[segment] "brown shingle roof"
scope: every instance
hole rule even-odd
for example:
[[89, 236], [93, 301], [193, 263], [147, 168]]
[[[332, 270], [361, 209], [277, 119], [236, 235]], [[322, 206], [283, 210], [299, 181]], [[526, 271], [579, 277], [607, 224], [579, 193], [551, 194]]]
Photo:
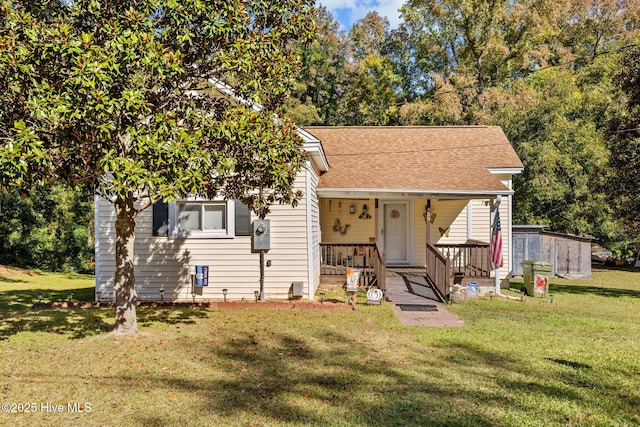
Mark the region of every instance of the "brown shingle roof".
[[521, 169], [523, 165], [500, 127], [488, 126], [461, 126], [457, 127], [308, 127], [304, 129], [321, 140], [330, 168], [320, 179], [319, 189], [353, 189], [414, 190], [428, 192], [498, 192], [508, 190], [496, 177], [489, 172], [488, 168]]

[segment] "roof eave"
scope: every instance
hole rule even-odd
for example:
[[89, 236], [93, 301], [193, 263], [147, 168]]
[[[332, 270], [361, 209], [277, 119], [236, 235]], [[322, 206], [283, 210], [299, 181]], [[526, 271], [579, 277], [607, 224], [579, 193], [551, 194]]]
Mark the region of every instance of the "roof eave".
[[388, 189], [366, 188], [318, 188], [317, 193], [319, 197], [324, 198], [422, 198], [445, 199], [491, 199], [497, 196], [509, 196], [515, 193], [511, 190], [447, 190], [425, 189]]
[[502, 167], [498, 168], [492, 167], [487, 168], [487, 169], [490, 173], [495, 174], [506, 174], [513, 175], [522, 173], [524, 169], [524, 167]]

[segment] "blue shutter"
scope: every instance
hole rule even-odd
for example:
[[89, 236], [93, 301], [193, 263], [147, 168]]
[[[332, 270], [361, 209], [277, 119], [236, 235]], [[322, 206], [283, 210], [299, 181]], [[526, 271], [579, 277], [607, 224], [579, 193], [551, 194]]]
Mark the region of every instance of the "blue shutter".
[[169, 215], [168, 210], [168, 204], [164, 202], [157, 202], [152, 206], [153, 214], [153, 236], [168, 236], [168, 231], [169, 227], [168, 222]]
[[239, 200], [235, 199], [235, 236], [251, 236], [251, 213], [248, 207]]

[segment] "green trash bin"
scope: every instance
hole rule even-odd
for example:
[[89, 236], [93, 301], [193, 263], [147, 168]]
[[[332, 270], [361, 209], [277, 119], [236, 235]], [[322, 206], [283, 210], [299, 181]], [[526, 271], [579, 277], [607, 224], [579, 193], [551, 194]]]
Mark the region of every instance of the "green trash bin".
[[552, 264], [547, 262], [536, 260], [526, 260], [522, 262], [523, 270], [523, 286], [520, 293], [524, 292], [528, 296], [533, 296], [537, 293], [544, 295], [548, 294], [548, 286], [552, 271]]

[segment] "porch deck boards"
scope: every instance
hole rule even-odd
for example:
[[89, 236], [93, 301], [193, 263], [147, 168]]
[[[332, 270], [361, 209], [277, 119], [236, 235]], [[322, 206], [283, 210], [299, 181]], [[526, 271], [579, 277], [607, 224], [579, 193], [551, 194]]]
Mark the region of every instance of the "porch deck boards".
[[429, 283], [425, 279], [426, 273], [424, 269], [418, 268], [387, 268], [387, 294], [390, 293], [395, 304], [431, 304], [434, 302], [441, 302], [437, 295]]
[[[440, 302], [432, 288], [428, 285], [425, 279], [425, 270], [418, 268], [404, 268], [400, 269], [387, 269], [387, 293], [391, 294], [392, 300], [393, 310], [401, 323], [407, 326], [441, 327], [452, 326], [464, 326], [464, 322], [446, 309], [446, 305]], [[397, 305], [399, 304], [436, 305], [437, 311], [402, 311]]]

